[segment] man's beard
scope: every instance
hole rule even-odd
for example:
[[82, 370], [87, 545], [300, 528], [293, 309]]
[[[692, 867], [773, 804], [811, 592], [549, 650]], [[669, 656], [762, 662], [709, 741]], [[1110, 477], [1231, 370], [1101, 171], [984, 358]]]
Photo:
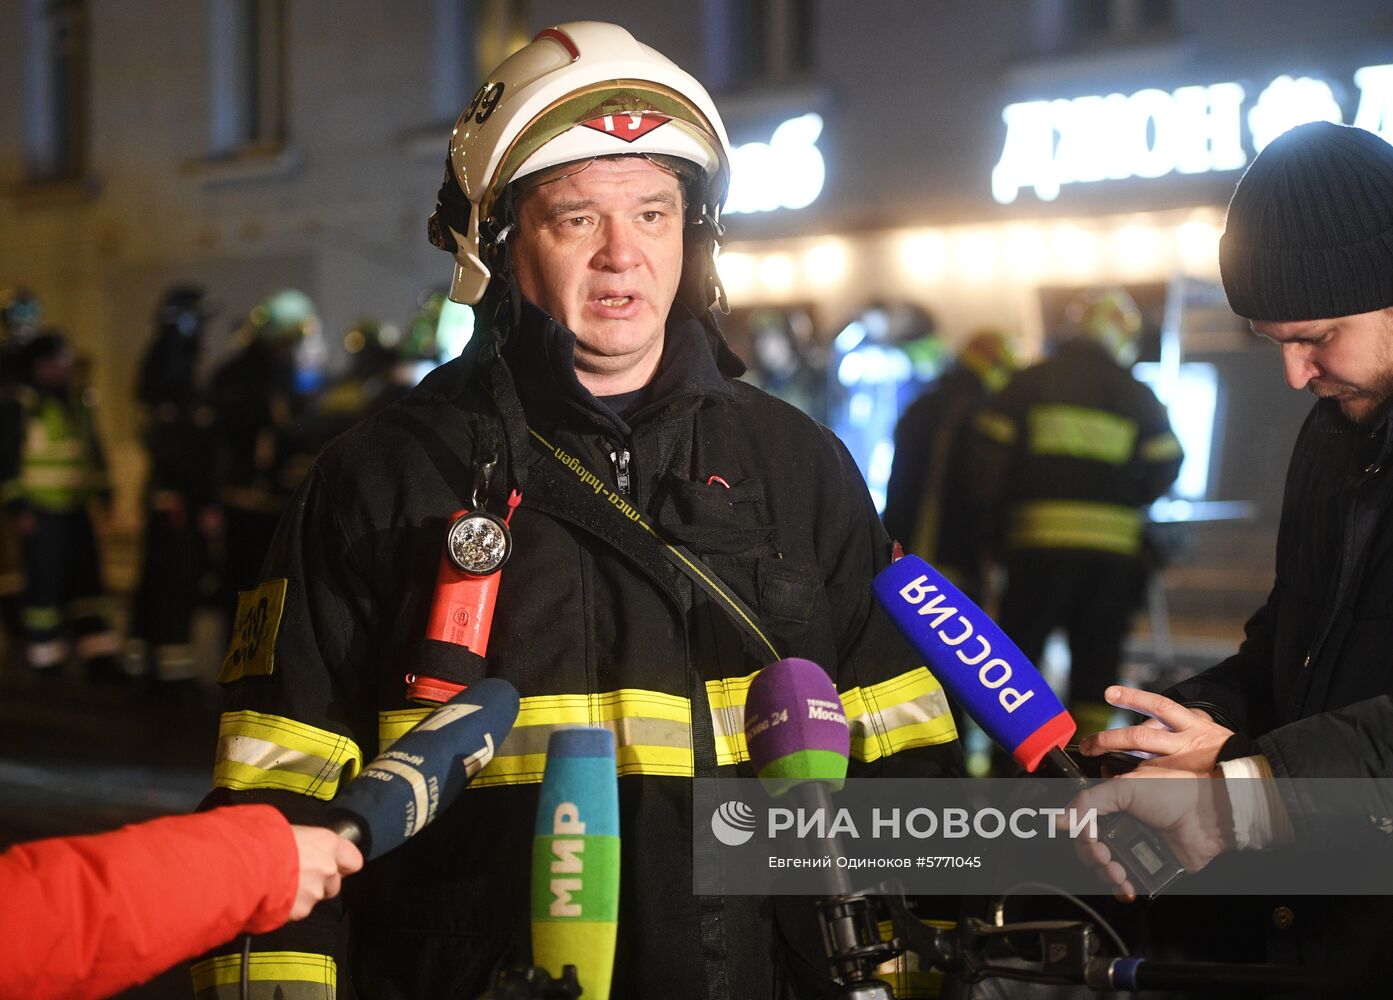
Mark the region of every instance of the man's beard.
[[1349, 421], [1359, 424], [1374, 423], [1385, 414], [1393, 397], [1393, 372], [1389, 372], [1367, 389], [1362, 389], [1346, 384], [1309, 384], [1307, 388], [1318, 399], [1335, 399], [1342, 413]]

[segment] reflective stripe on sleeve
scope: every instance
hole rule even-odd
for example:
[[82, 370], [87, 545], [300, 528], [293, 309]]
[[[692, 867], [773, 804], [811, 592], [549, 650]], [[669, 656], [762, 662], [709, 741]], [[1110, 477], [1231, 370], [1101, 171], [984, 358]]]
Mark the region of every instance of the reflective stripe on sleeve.
[[[251, 952], [248, 963], [249, 998], [255, 1000], [335, 1000], [337, 982], [336, 963], [331, 956], [304, 952]], [[196, 1000], [240, 1000], [241, 957], [239, 953], [221, 955], [198, 962], [190, 968]]]
[[857, 761], [870, 762], [910, 748], [939, 745], [956, 739], [957, 732], [945, 695], [939, 683], [924, 666], [880, 683], [854, 687], [842, 693], [841, 697], [851, 731], [851, 757]]
[[362, 754], [357, 745], [347, 737], [283, 717], [248, 711], [223, 713], [219, 723], [219, 737], [214, 768], [214, 786], [238, 790], [287, 790], [324, 800], [332, 799], [342, 781], [351, 779], [362, 767]]
[[1141, 525], [1139, 512], [1132, 508], [1109, 504], [1078, 501], [1049, 501], [1022, 502], [1011, 511], [1006, 543], [1009, 549], [1050, 548], [1099, 550], [1134, 556], [1140, 552]]

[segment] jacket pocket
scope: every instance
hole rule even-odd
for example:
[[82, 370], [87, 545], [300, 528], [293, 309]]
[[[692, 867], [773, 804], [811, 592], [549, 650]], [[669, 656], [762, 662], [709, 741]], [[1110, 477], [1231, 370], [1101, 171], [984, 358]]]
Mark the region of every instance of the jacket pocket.
[[798, 624], [806, 624], [813, 614], [821, 587], [820, 579], [810, 570], [801, 570], [784, 559], [760, 559], [758, 565], [759, 605], [761, 612], [773, 619]]
[[655, 508], [657, 524], [668, 539], [689, 548], [698, 555], [740, 556], [750, 559], [774, 553], [775, 529], [767, 521], [764, 486], [761, 481], [749, 479], [726, 486], [716, 483], [692, 482], [668, 473], [662, 480]]

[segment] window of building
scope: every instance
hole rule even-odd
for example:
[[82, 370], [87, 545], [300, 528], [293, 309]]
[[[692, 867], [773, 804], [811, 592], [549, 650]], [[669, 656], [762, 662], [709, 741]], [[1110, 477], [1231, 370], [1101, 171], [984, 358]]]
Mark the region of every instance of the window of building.
[[467, 105], [483, 79], [483, 75], [531, 40], [525, 0], [436, 0], [434, 37], [436, 41], [432, 103], [433, 119], [438, 122], [452, 122]]
[[209, 7], [211, 97], [209, 121], [209, 156], [216, 160], [279, 150], [285, 143], [286, 30], [284, 0], [210, 0]]
[[24, 155], [26, 173], [32, 181], [79, 179], [86, 169], [88, 138], [89, 60], [88, 3], [83, 0], [26, 0], [25, 12], [26, 48], [25, 138]]
[[811, 0], [704, 0], [702, 23], [706, 67], [704, 81], [712, 91], [724, 91], [746, 87], [794, 82], [804, 78], [813, 70], [814, 56], [812, 27], [814, 22]]

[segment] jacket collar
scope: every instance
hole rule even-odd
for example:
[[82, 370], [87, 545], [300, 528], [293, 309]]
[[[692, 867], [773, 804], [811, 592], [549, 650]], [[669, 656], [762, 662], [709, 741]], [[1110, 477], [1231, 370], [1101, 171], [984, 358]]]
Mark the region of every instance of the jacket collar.
[[[503, 355], [514, 375], [525, 409], [530, 413], [541, 411], [568, 412], [627, 436], [632, 428], [580, 383], [575, 371], [575, 334], [537, 306], [523, 302], [518, 329], [503, 348]], [[673, 403], [715, 395], [733, 398], [735, 391], [718, 366], [716, 352], [703, 324], [675, 302], [665, 333], [663, 352], [645, 404], [628, 419], [637, 424]]]
[[1336, 400], [1323, 399], [1317, 401], [1314, 408], [1313, 426], [1321, 432], [1345, 437], [1354, 449], [1352, 460], [1360, 467], [1367, 466], [1378, 467], [1388, 465], [1393, 452], [1393, 406], [1373, 422], [1368, 424], [1357, 424], [1343, 415]]

